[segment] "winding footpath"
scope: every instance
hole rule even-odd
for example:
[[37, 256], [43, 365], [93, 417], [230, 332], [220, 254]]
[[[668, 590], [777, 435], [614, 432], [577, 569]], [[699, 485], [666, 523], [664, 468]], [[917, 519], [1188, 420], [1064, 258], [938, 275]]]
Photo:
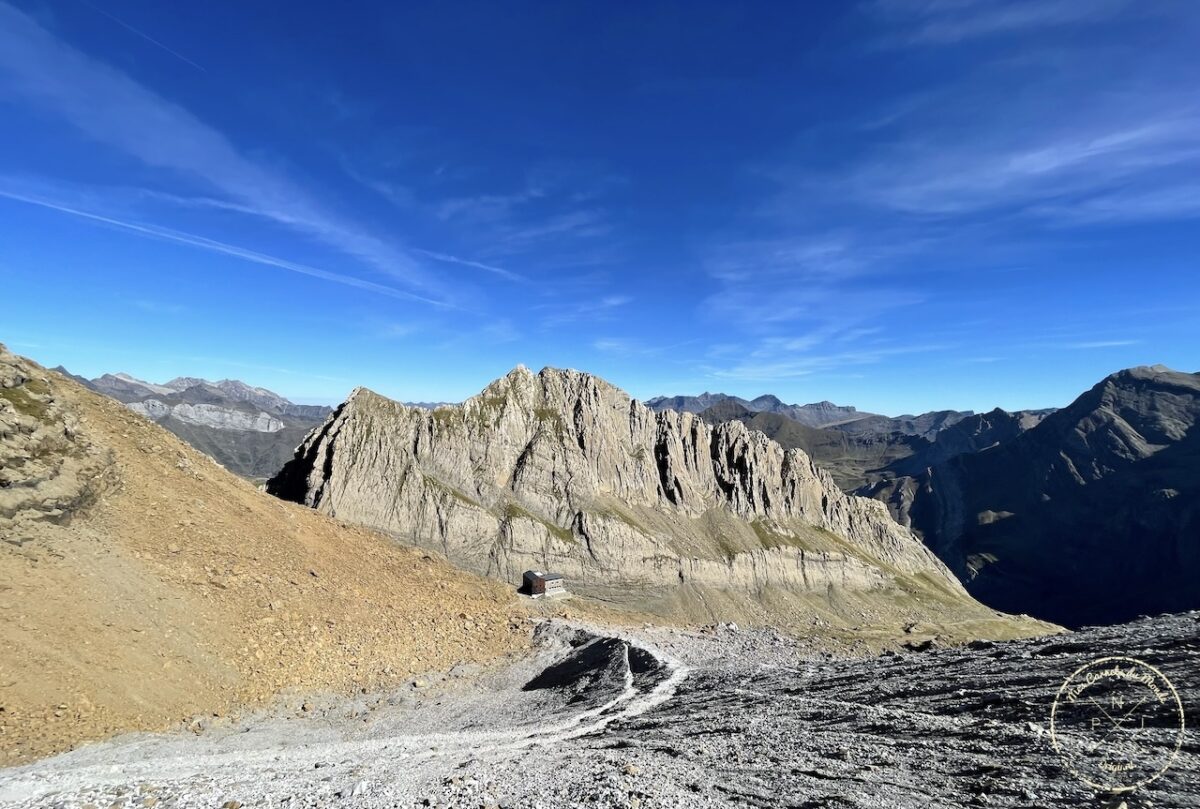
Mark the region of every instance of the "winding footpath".
[[[184, 733], [130, 735], [22, 767], [0, 772], [0, 807], [193, 807], [219, 807], [232, 801], [244, 805], [269, 805], [325, 790], [310, 789], [314, 774], [326, 784], [341, 764], [355, 763], [353, 778], [339, 793], [357, 806], [369, 805], [372, 792], [391, 800], [412, 798], [420, 781], [465, 759], [499, 762], [525, 749], [558, 746], [571, 740], [602, 733], [613, 723], [631, 721], [671, 700], [691, 671], [684, 663], [629, 640], [577, 630], [582, 644], [540, 673], [560, 667], [572, 670], [572, 677], [541, 689], [548, 697], [531, 696], [527, 683], [523, 693], [515, 688], [489, 696], [492, 701], [529, 702], [532, 718], [503, 730], [481, 730], [471, 726], [437, 733], [394, 733], [389, 730], [404, 723], [402, 717], [391, 717], [384, 732], [359, 739], [349, 721], [332, 721], [314, 730], [305, 720], [268, 718], [259, 726], [252, 718], [240, 731], [211, 738]], [[437, 708], [454, 702], [456, 694], [448, 690], [421, 723], [438, 725]], [[489, 720], [487, 700], [477, 700], [481, 713], [463, 724], [472, 726]], [[588, 707], [578, 708], [571, 699], [556, 696], [563, 689], [579, 691]], [[573, 661], [588, 649], [594, 660]], [[444, 722], [463, 721], [448, 710]]]

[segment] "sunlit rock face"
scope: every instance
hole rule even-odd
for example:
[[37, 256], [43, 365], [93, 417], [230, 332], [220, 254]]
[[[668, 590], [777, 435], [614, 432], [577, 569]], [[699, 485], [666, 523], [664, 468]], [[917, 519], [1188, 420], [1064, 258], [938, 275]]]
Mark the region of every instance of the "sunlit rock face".
[[711, 587], [754, 595], [770, 589], [804, 593], [857, 592], [880, 598], [936, 590], [940, 598], [969, 603], [954, 576], [910, 533], [891, 519], [883, 503], [847, 495], [800, 450], [788, 450], [737, 422], [711, 426], [694, 414], [652, 410], [601, 379], [578, 371], [517, 368], [462, 404], [427, 410], [406, 406], [360, 388], [302, 443], [292, 461], [268, 484], [268, 491], [343, 519], [371, 526], [444, 553], [459, 565], [514, 582], [527, 567], [546, 568], [567, 574], [574, 586]]

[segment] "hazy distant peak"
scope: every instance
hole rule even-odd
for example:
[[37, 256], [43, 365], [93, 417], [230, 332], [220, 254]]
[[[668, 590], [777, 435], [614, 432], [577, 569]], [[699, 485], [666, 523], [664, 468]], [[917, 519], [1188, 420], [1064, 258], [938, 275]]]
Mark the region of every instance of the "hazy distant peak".
[[701, 413], [723, 402], [734, 402], [751, 412], [780, 414], [811, 427], [825, 427], [875, 415], [861, 412], [852, 406], [843, 406], [827, 401], [804, 405], [787, 404], [774, 394], [764, 394], [750, 400], [726, 394], [705, 392], [697, 396], [660, 396], [647, 400], [646, 405], [655, 411], [672, 410], [683, 412]]

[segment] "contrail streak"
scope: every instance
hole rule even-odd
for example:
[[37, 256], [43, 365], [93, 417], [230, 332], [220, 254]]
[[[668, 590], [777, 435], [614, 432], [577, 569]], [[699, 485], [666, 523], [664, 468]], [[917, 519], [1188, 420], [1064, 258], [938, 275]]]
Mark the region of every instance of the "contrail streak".
[[400, 299], [414, 300], [442, 308], [457, 308], [450, 304], [361, 279], [297, 263], [259, 252], [193, 234], [162, 227], [125, 221], [85, 211], [42, 199], [0, 190], [1, 197], [69, 214], [129, 231], [145, 236], [187, 245], [308, 276]]
[[202, 72], [207, 72], [203, 67], [162, 43], [103, 9], [85, 0], [79, 0], [79, 2], [116, 23], [137, 36], [147, 41], [180, 60]]
[[528, 279], [520, 274], [498, 267], [470, 260], [447, 254], [416, 248], [411, 248], [413, 252], [421, 254], [438, 261], [476, 268], [489, 272], [514, 282], [527, 283]]

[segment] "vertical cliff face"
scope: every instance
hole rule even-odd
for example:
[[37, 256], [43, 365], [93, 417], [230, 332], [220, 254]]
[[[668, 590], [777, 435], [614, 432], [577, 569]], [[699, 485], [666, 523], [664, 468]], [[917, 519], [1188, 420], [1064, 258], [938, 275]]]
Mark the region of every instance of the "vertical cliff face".
[[429, 411], [405, 406], [360, 388], [299, 446], [295, 457], [268, 485], [268, 491], [337, 517], [386, 530], [403, 539], [439, 550], [464, 567], [513, 582], [528, 567], [548, 567], [568, 574], [576, 586], [712, 587], [754, 593], [770, 588], [827, 594], [830, 588], [865, 593], [936, 591], [942, 597], [967, 601], [954, 577], [910, 532], [892, 521], [882, 503], [846, 495], [799, 450], [787, 450], [736, 421], [711, 427], [693, 413], [654, 412], [603, 380], [580, 372], [548, 369], [536, 374], [521, 366], [466, 402]]

